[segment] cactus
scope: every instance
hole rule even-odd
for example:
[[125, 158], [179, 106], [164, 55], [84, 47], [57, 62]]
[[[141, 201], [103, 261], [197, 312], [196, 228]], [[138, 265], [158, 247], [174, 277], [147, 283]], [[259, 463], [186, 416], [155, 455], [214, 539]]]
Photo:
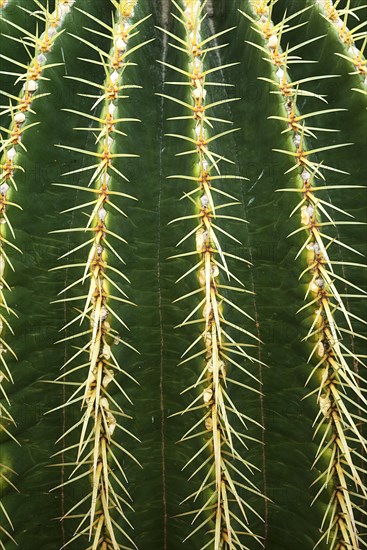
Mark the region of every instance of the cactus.
[[80, 0], [0, 2], [1, 53], [0, 309], [1, 548], [139, 549], [286, 550], [355, 550], [367, 547], [366, 420], [366, 255], [365, 128], [367, 114], [366, 5], [358, 0], [232, 0], [103, 0], [97, 3]]

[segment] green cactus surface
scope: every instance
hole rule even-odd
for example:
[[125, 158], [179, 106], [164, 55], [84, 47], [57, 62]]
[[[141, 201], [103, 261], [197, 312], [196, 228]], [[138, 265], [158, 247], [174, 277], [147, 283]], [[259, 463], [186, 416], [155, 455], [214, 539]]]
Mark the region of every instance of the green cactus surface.
[[361, 550], [367, 547], [367, 278], [365, 257], [367, 253], [367, 3], [357, 0], [0, 0], [0, 550], [135, 550]]

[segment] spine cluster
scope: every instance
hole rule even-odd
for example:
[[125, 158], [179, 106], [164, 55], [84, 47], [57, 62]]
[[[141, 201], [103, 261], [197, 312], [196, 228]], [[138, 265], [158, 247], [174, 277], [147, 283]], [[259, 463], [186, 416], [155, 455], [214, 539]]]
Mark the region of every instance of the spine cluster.
[[309, 360], [315, 364], [308, 380], [314, 379], [318, 388], [309, 395], [316, 395], [319, 410], [315, 423], [316, 427], [315, 434], [319, 442], [314, 465], [322, 472], [317, 479], [321, 486], [314, 500], [325, 490], [329, 493], [329, 501], [321, 526], [323, 534], [318, 542], [333, 550], [359, 549], [361, 542], [356, 514], [362, 509], [355, 500], [367, 498], [360, 462], [366, 449], [366, 441], [360, 431], [360, 408], [366, 406], [366, 399], [360, 387], [360, 378], [354, 367], [354, 363], [364, 365], [353, 349], [347, 347], [344, 336], [358, 337], [352, 326], [352, 319], [357, 317], [348, 311], [343, 297], [338, 289], [340, 285], [358, 290], [358, 296], [363, 295], [363, 291], [348, 281], [336, 271], [336, 267], [343, 266], [365, 267], [361, 264], [333, 261], [329, 250], [334, 243], [352, 249], [338, 240], [338, 234], [331, 236], [328, 230], [353, 221], [334, 221], [333, 212], [339, 212], [350, 218], [349, 214], [319, 197], [320, 192], [344, 187], [317, 183], [318, 178], [325, 181], [324, 170], [337, 170], [312, 160], [309, 156], [337, 146], [309, 149], [307, 143], [321, 129], [307, 125], [309, 117], [333, 111], [329, 109], [305, 115], [300, 114], [297, 105], [297, 98], [305, 93], [300, 88], [301, 81], [293, 83], [286, 68], [301, 59], [292, 56], [293, 47], [283, 52], [280, 45], [282, 33], [288, 26], [289, 17], [276, 26], [271, 19], [272, 2], [252, 0], [251, 5], [255, 16], [252, 20], [265, 43], [260, 49], [266, 53], [274, 68], [274, 80], [270, 79], [282, 98], [283, 115], [271, 117], [284, 121], [294, 146], [287, 151], [277, 150], [293, 157], [295, 161], [294, 168], [298, 171], [300, 188], [283, 191], [299, 192], [302, 198], [292, 213], [298, 212], [300, 219], [300, 228], [293, 233], [305, 232], [306, 237], [298, 255], [305, 259], [306, 265], [300, 277], [307, 277], [306, 305], [301, 310], [308, 309], [312, 311], [312, 323], [304, 340], [310, 343], [311, 349]]
[[[358, 19], [358, 10], [362, 9], [366, 9], [366, 5], [355, 8], [350, 8], [350, 0], [348, 0], [346, 9], [337, 8], [338, 2], [333, 3], [333, 0], [316, 0], [322, 14], [330, 23], [335, 28], [340, 40], [346, 48], [347, 55], [343, 54], [337, 54], [352, 62], [355, 68], [355, 73], [359, 74], [361, 78], [362, 89], [366, 92], [367, 88], [367, 61], [364, 55], [367, 42], [367, 34], [365, 29], [366, 21]], [[347, 28], [352, 18], [355, 18], [357, 22], [353, 28]], [[356, 43], [363, 40], [361, 48]]]
[[[244, 495], [248, 491], [259, 493], [242, 469], [252, 473], [254, 468], [243, 456], [245, 435], [239, 433], [233, 426], [233, 419], [244, 427], [250, 419], [238, 410], [230, 395], [230, 384], [236, 384], [251, 391], [258, 391], [237, 381], [233, 371], [237, 369], [256, 380], [255, 376], [245, 366], [257, 361], [246, 353], [246, 345], [235, 340], [231, 334], [232, 329], [247, 336], [253, 342], [258, 338], [250, 332], [233, 323], [224, 316], [224, 310], [232, 307], [246, 319], [252, 318], [228, 298], [228, 291], [246, 293], [240, 280], [229, 271], [228, 262], [234, 259], [245, 261], [224, 251], [221, 246], [220, 233], [237, 242], [240, 242], [221, 227], [221, 220], [245, 221], [230, 215], [222, 214], [224, 207], [233, 207], [236, 202], [216, 205], [216, 195], [221, 194], [234, 199], [219, 187], [219, 180], [234, 179], [239, 176], [221, 176], [220, 171], [221, 162], [230, 162], [215, 151], [211, 144], [217, 139], [237, 130], [231, 129], [215, 135], [214, 126], [218, 121], [211, 113], [212, 107], [227, 100], [211, 103], [207, 99], [207, 89], [215, 84], [208, 81], [208, 75], [221, 70], [224, 66], [207, 69], [205, 61], [208, 52], [218, 47], [214, 41], [216, 36], [203, 37], [203, 22], [205, 18], [205, 2], [198, 0], [185, 0], [182, 8], [175, 3], [186, 32], [185, 40], [171, 33], [178, 48], [188, 54], [188, 70], [168, 65], [188, 78], [185, 82], [190, 92], [190, 100], [184, 104], [191, 114], [183, 118], [192, 120], [192, 135], [168, 134], [189, 143], [192, 148], [180, 154], [191, 154], [195, 160], [194, 174], [187, 176], [175, 176], [171, 177], [194, 181], [196, 187], [188, 194], [196, 206], [196, 213], [188, 217], [197, 220], [197, 226], [181, 242], [195, 234], [195, 254], [200, 259], [182, 278], [195, 269], [198, 277], [199, 289], [178, 299], [198, 294], [202, 296], [198, 304], [179, 326], [202, 324], [202, 331], [184, 353], [183, 363], [200, 358], [204, 363], [194, 387], [201, 392], [183, 413], [201, 410], [204, 417], [184, 435], [181, 442], [196, 436], [204, 440], [200, 450], [188, 463], [194, 462], [199, 457], [200, 464], [192, 475], [202, 474], [203, 464], [207, 465], [205, 476], [198, 491], [193, 495], [195, 501], [201, 493], [204, 505], [192, 512], [194, 528], [188, 538], [203, 527], [209, 530], [210, 538], [206, 546], [218, 549], [236, 549], [249, 548], [243, 540], [260, 539], [254, 534], [248, 521], [248, 512], [256, 513], [248, 504]], [[239, 288], [226, 283], [225, 279], [238, 281]], [[177, 101], [174, 96], [164, 95], [168, 100]], [[243, 452], [236, 450], [239, 443]]]

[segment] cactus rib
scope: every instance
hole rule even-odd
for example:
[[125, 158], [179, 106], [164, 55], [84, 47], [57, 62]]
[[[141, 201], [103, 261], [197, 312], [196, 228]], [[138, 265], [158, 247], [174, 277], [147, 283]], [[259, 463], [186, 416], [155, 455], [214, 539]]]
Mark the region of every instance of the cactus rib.
[[312, 308], [313, 320], [304, 341], [311, 343], [312, 349], [309, 359], [317, 362], [309, 377], [317, 380], [318, 388], [309, 395], [316, 394], [319, 410], [315, 422], [315, 435], [320, 440], [313, 467], [324, 468], [316, 481], [322, 484], [313, 501], [318, 499], [322, 491], [328, 490], [329, 500], [321, 525], [322, 534], [316, 546], [326, 541], [331, 550], [341, 550], [347, 547], [357, 550], [362, 543], [355, 515], [360, 508], [356, 502], [356, 498], [366, 499], [367, 495], [358, 463], [362, 455], [356, 450], [366, 451], [366, 441], [358, 426], [363, 419], [355, 413], [359, 404], [366, 405], [367, 401], [360, 386], [359, 377], [347, 360], [349, 356], [363, 366], [362, 359], [341, 342], [342, 326], [339, 316], [343, 316], [349, 330], [354, 337], [360, 336], [352, 329], [352, 320], [355, 316], [349, 312], [338, 289], [339, 283], [355, 288], [363, 295], [364, 291], [335, 272], [334, 265], [339, 264], [365, 268], [364, 264], [333, 261], [329, 249], [334, 240], [327, 232], [326, 227], [358, 223], [354, 221], [334, 221], [333, 210], [351, 217], [347, 212], [318, 197], [318, 191], [329, 187], [315, 185], [315, 179], [324, 179], [323, 168], [334, 169], [322, 163], [310, 160], [309, 155], [349, 144], [340, 144], [308, 150], [307, 142], [319, 128], [306, 126], [305, 119], [315, 114], [301, 115], [297, 106], [297, 98], [300, 94], [295, 82], [291, 81], [287, 67], [289, 50], [282, 51], [280, 43], [287, 19], [276, 26], [271, 21], [272, 1], [259, 3], [254, 0], [251, 4], [255, 16], [252, 20], [265, 42], [264, 50], [273, 66], [274, 82], [283, 99], [285, 115], [275, 117], [285, 122], [293, 143], [289, 150], [275, 150], [291, 155], [296, 161], [292, 169], [298, 169], [301, 199], [291, 214], [299, 213], [301, 220], [301, 228], [293, 232], [306, 231], [306, 239], [298, 255], [306, 256], [307, 266], [299, 277], [308, 276], [309, 280], [305, 298], [309, 302], [302, 309]]
[[[11, 120], [8, 128], [0, 126], [0, 131], [5, 133], [5, 137], [1, 136], [0, 152], [2, 156], [0, 162], [0, 282], [0, 303], [3, 313], [0, 313], [0, 356], [1, 363], [0, 376], [0, 394], [3, 399], [0, 403], [0, 431], [19, 444], [17, 440], [11, 432], [10, 425], [17, 426], [15, 421], [9, 410], [11, 405], [6, 392], [6, 386], [9, 382], [13, 383], [12, 375], [4, 355], [7, 351], [17, 360], [16, 355], [4, 338], [3, 333], [5, 329], [14, 334], [7, 318], [10, 314], [17, 317], [16, 312], [8, 306], [6, 298], [6, 291], [12, 291], [6, 280], [6, 268], [14, 269], [10, 256], [11, 249], [21, 253], [21, 251], [9, 238], [14, 239], [16, 230], [13, 226], [10, 212], [12, 208], [22, 209], [20, 205], [12, 201], [12, 194], [17, 191], [16, 176], [17, 171], [25, 171], [23, 167], [16, 162], [20, 150], [27, 152], [22, 140], [24, 132], [39, 124], [39, 122], [26, 124], [27, 113], [32, 112], [35, 101], [47, 94], [41, 94], [37, 93], [39, 81], [45, 78], [43, 74], [46, 69], [57, 64], [47, 64], [47, 55], [51, 50], [56, 39], [63, 31], [62, 27], [64, 19], [74, 2], [72, 1], [56, 2], [55, 10], [51, 13], [36, 0], [34, 0], [36, 6], [41, 9], [35, 11], [27, 10], [29, 14], [41, 20], [44, 25], [44, 32], [33, 34], [4, 17], [4, 21], [11, 26], [16, 28], [26, 36], [22, 39], [17, 39], [26, 49], [31, 59], [29, 63], [25, 64], [1, 54], [2, 58], [13, 64], [20, 72], [0, 71], [4, 74], [18, 77], [15, 83], [21, 82], [22, 86], [19, 96], [9, 93], [3, 92], [4, 96], [8, 98], [10, 104], [1, 106], [3, 115], [8, 114]], [[0, 530], [15, 543], [13, 538], [3, 525], [8, 525], [13, 531], [13, 525], [4, 505], [0, 502], [1, 521]], [[0, 464], [2, 471], [0, 477], [8, 485], [17, 490], [11, 480], [11, 474], [15, 473], [8, 465]], [[0, 9], [6, 7], [7, 2], [2, 1], [0, 5]], [[29, 47], [35, 52], [32, 58]], [[5, 548], [1, 541], [0, 546]]]
[[[197, 304], [178, 326], [203, 325], [193, 343], [183, 352], [181, 365], [200, 357], [205, 361], [195, 384], [185, 391], [196, 389], [200, 392], [185, 409], [176, 414], [192, 413], [197, 410], [202, 411], [202, 418], [180, 438], [182, 442], [192, 438], [204, 438], [197, 453], [186, 463], [185, 468], [193, 464], [200, 456], [201, 460], [191, 477], [196, 476], [207, 463], [207, 471], [198, 490], [187, 498], [202, 503], [189, 513], [193, 518], [193, 529], [185, 540], [189, 539], [199, 530], [205, 527], [210, 536], [203, 548], [242, 549], [249, 548], [247, 540], [254, 540], [261, 544], [261, 537], [254, 533], [249, 523], [248, 512], [258, 515], [243, 495], [247, 492], [260, 493], [248, 476], [238, 469], [242, 467], [252, 473], [254, 468], [236, 448], [239, 443], [244, 450], [247, 436], [238, 432], [233, 425], [234, 420], [246, 428], [246, 421], [259, 425], [256, 421], [241, 412], [231, 398], [230, 386], [235, 383], [245, 391], [259, 391], [237, 380], [230, 370], [238, 369], [259, 383], [248, 367], [258, 360], [248, 354], [243, 346], [231, 336], [232, 328], [255, 343], [259, 340], [252, 332], [231, 322], [223, 312], [234, 308], [245, 318], [253, 320], [246, 311], [227, 296], [227, 290], [237, 290], [230, 285], [223, 284], [222, 277], [228, 277], [241, 285], [240, 291], [247, 292], [242, 283], [231, 271], [228, 262], [233, 259], [246, 261], [223, 250], [221, 243], [221, 234], [236, 242], [241, 242], [221, 226], [221, 220], [245, 221], [237, 216], [222, 214], [222, 210], [239, 203], [216, 204], [216, 193], [224, 193], [219, 184], [222, 178], [220, 167], [222, 162], [233, 162], [213, 150], [212, 143], [239, 129], [230, 129], [215, 134], [214, 123], [226, 122], [206, 114], [223, 101], [210, 102], [206, 101], [208, 86], [217, 84], [209, 81], [207, 76], [235, 64], [224, 64], [210, 69], [206, 67], [206, 53], [220, 48], [212, 43], [221, 33], [202, 38], [205, 2], [198, 0], [185, 0], [181, 5], [173, 1], [178, 13], [175, 17], [185, 26], [185, 40], [173, 33], [165, 31], [174, 42], [170, 45], [183, 51], [188, 56], [188, 69], [163, 63], [186, 78], [179, 83], [189, 86], [191, 98], [184, 102], [169, 94], [160, 95], [183, 106], [189, 111], [190, 115], [173, 117], [169, 120], [192, 120], [190, 135], [171, 133], [166, 135], [185, 141], [189, 148], [176, 156], [189, 155], [195, 159], [195, 168], [192, 176], [176, 175], [170, 177], [190, 180], [197, 187], [186, 195], [196, 208], [195, 214], [175, 218], [171, 223], [192, 219], [196, 227], [181, 239], [180, 243], [195, 235], [196, 244], [195, 251], [173, 256], [198, 255], [200, 259], [177, 282], [194, 271], [198, 277], [200, 288], [182, 296], [175, 301], [187, 299], [191, 295], [201, 294]], [[225, 178], [239, 178], [234, 175]]]
[[[65, 373], [55, 381], [56, 383], [80, 370], [86, 370], [84, 379], [65, 403], [53, 410], [80, 403], [83, 411], [82, 417], [62, 435], [61, 439], [76, 429], [80, 430], [79, 442], [63, 451], [75, 449], [77, 454], [70, 477], [57, 488], [89, 476], [91, 481], [91, 491], [71, 508], [62, 519], [75, 516], [75, 511], [89, 500], [88, 511], [77, 515], [80, 520], [73, 536], [65, 546], [85, 535], [91, 543], [93, 549], [114, 549], [136, 547], [127, 529], [132, 527], [125, 511], [132, 508], [130, 502], [131, 498], [127, 490], [125, 469], [119, 457], [121, 453], [141, 465], [115, 433], [124, 434], [139, 441], [136, 437], [121, 421], [128, 417], [112, 394], [109, 386], [116, 388], [122, 397], [131, 402], [117, 375], [121, 374], [136, 382], [132, 376], [121, 367], [113, 349], [113, 344], [122, 343], [126, 346], [134, 349], [129, 343], [120, 337], [117, 325], [129, 329], [114, 306], [119, 303], [133, 305], [117, 281], [130, 282], [120, 267], [123, 261], [113, 242], [127, 243], [125, 239], [113, 231], [108, 221], [111, 211], [123, 216], [127, 216], [115, 202], [117, 196], [131, 199], [135, 198], [112, 188], [113, 182], [128, 179], [115, 165], [115, 159], [138, 156], [116, 152], [116, 134], [126, 135], [120, 129], [122, 122], [138, 120], [118, 116], [118, 100], [127, 97], [123, 93], [128, 86], [124, 83], [125, 70], [131, 64], [128, 58], [132, 52], [146, 44], [142, 41], [135, 47], [130, 46], [131, 37], [138, 34], [137, 28], [146, 18], [136, 21], [135, 10], [138, 1], [111, 1], [115, 9], [111, 25], [102, 23], [104, 34], [108, 31], [112, 46], [109, 53], [98, 50], [106, 76], [103, 85], [87, 81], [91, 85], [100, 90], [100, 94], [87, 96], [96, 99], [93, 110], [102, 104], [101, 111], [98, 117], [78, 110], [73, 112], [95, 123], [96, 127], [76, 128], [88, 132], [92, 130], [96, 135], [97, 150], [88, 150], [62, 145], [58, 146], [92, 157], [94, 164], [68, 173], [82, 173], [83, 180], [87, 171], [94, 170], [86, 186], [59, 184], [74, 189], [78, 188], [91, 194], [91, 199], [66, 210], [71, 211], [90, 208], [86, 226], [56, 231], [61, 234], [70, 231], [87, 233], [89, 239], [60, 257], [70, 256], [89, 246], [87, 261], [80, 263], [68, 263], [55, 269], [82, 268], [83, 275], [64, 289], [63, 293], [87, 283], [88, 289], [87, 293], [63, 300], [82, 301], [83, 305], [76, 309], [77, 315], [60, 330], [87, 322], [90, 327], [81, 331], [75, 330], [60, 341], [71, 342], [82, 337], [87, 340], [64, 364]], [[117, 259], [118, 267], [113, 266], [112, 258]], [[120, 537], [124, 539], [124, 546], [119, 541]], [[88, 46], [92, 43], [82, 38]], [[88, 17], [88, 12], [80, 10]], [[98, 30], [88, 29], [98, 34]], [[76, 359], [79, 365], [73, 366]]]

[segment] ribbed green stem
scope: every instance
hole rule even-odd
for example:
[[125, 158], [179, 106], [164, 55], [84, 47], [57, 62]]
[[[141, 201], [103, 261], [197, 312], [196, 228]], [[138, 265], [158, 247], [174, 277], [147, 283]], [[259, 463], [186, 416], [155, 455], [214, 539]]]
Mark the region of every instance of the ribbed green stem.
[[[3, 364], [0, 368], [1, 411], [0, 457], [0, 549], [15, 550], [14, 538], [23, 550], [138, 548], [142, 550], [222, 550], [264, 547], [268, 550], [357, 550], [366, 546], [366, 376], [366, 310], [365, 227], [355, 220], [367, 221], [365, 189], [365, 95], [350, 90], [365, 91], [365, 0], [318, 2], [203, 0], [110, 0], [65, 2], [50, 0], [48, 32], [59, 36], [48, 51], [39, 51], [46, 30], [45, 0], [13, 0], [0, 3], [0, 127], [1, 186], [0, 269], [4, 268], [0, 331]], [[17, 366], [6, 346], [10, 345], [18, 357]], [[152, 18], [135, 27], [151, 10]]]

